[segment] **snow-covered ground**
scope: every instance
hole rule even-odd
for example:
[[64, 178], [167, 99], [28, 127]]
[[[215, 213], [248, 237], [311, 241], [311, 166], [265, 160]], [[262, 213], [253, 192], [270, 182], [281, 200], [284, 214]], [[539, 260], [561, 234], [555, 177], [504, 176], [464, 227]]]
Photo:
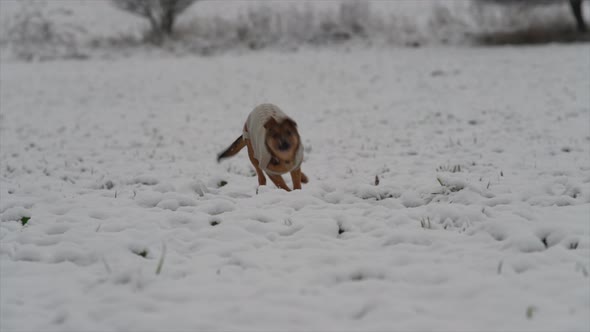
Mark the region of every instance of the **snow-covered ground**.
[[[0, 124], [0, 331], [12, 331], [510, 331], [590, 331], [590, 49], [589, 45], [553, 46], [523, 48], [446, 48], [343, 50], [305, 50], [295, 53], [265, 52], [204, 58], [132, 59], [0, 64]], [[275, 102], [298, 122], [307, 153], [303, 169], [311, 180], [301, 191], [288, 193], [271, 186], [259, 188], [245, 152], [218, 165], [214, 157], [238, 136], [248, 112], [261, 102]]]

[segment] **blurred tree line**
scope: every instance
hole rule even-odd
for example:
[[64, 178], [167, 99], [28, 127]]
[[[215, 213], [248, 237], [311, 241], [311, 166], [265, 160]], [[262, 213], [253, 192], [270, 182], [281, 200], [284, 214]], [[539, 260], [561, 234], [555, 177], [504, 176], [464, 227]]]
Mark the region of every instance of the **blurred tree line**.
[[[150, 32], [152, 40], [157, 43], [161, 42], [163, 38], [169, 37], [173, 34], [176, 21], [178, 16], [199, 0], [111, 0], [115, 6], [121, 9], [144, 18], [148, 20], [151, 28]], [[478, 1], [501, 5], [534, 6], [545, 4], [549, 4], [564, 0], [480, 0]], [[576, 21], [578, 31], [583, 32], [587, 32], [587, 27], [583, 15], [582, 4], [583, 0], [568, 0], [573, 14]]]

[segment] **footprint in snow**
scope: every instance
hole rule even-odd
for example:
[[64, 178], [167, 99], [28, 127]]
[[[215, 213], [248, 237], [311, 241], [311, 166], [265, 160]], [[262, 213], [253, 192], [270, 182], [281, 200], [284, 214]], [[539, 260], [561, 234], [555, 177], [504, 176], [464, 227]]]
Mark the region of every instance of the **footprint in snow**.
[[56, 224], [51, 226], [46, 229], [46, 234], [51, 235], [55, 235], [62, 234], [66, 232], [70, 229], [70, 226], [66, 224]]
[[29, 218], [31, 217], [31, 213], [27, 209], [20, 207], [12, 207], [7, 209], [1, 214], [0, 220], [4, 222], [11, 221], [17, 221], [21, 220], [21, 218], [25, 217]]
[[167, 199], [160, 201], [156, 206], [156, 207], [167, 210], [176, 211], [180, 206], [179, 202], [177, 200], [173, 199]]
[[141, 206], [150, 208], [155, 206], [162, 201], [163, 198], [163, 194], [159, 192], [151, 191], [145, 191], [143, 192], [137, 193], [137, 195], [135, 199], [137, 203]]
[[90, 265], [96, 262], [97, 258], [94, 253], [88, 252], [77, 246], [70, 245], [66, 245], [62, 243], [58, 249], [57, 248], [50, 262], [55, 263], [70, 262], [80, 266], [85, 266]]
[[136, 177], [130, 181], [130, 184], [140, 184], [147, 185], [151, 186], [156, 185], [160, 182], [154, 177], [145, 175], [141, 175]]
[[235, 211], [235, 204], [226, 200], [212, 200], [208, 201], [201, 205], [200, 210], [208, 214], [213, 216], [222, 214], [228, 212]]
[[40, 262], [44, 260], [42, 249], [37, 246], [28, 245], [24, 245], [17, 248], [11, 258], [16, 261]]
[[100, 211], [97, 210], [89, 212], [89, 217], [94, 219], [103, 220], [107, 219], [109, 218], [109, 214], [103, 211]]

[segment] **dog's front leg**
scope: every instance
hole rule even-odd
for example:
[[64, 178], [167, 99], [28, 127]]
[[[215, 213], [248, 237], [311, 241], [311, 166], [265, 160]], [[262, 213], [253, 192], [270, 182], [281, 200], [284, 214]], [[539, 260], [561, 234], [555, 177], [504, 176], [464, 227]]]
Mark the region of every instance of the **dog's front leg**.
[[255, 165], [253, 164], [255, 168], [258, 178], [259, 185], [262, 186], [266, 185], [266, 180], [263, 170], [259, 168], [257, 164]]
[[246, 140], [246, 143], [248, 151], [248, 155], [251, 162], [254, 167], [258, 177], [258, 181], [260, 186], [266, 185], [266, 178], [263, 171], [259, 166], [258, 160], [254, 158], [254, 153], [252, 145], [250, 141], [251, 140]]
[[300, 168], [296, 168], [298, 169], [291, 171], [290, 175], [291, 174], [293, 185], [294, 190], [297, 190], [302, 188], [301, 184], [302, 180], [302, 173]]
[[291, 190], [286, 184], [284, 180], [281, 175], [272, 175], [268, 174], [269, 177], [274, 184], [278, 187], [283, 189], [287, 191], [291, 191]]

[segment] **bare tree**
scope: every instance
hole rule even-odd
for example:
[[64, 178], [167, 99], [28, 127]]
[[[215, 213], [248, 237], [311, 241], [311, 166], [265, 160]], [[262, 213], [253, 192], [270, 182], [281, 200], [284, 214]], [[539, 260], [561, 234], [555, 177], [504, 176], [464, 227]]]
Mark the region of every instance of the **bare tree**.
[[576, 20], [577, 26], [579, 31], [581, 32], [585, 32], [587, 31], [587, 27], [583, 16], [582, 4], [582, 0], [569, 0], [572, 11]]
[[[583, 14], [583, 10], [582, 6], [583, 0], [569, 0], [570, 7], [574, 16], [577, 25], [578, 31], [582, 32], [586, 32], [588, 30]], [[562, 1], [554, 0], [533, 0], [535, 1], [527, 0], [483, 0], [484, 2], [500, 4], [505, 5], [517, 5], [521, 7], [556, 3]]]
[[152, 35], [156, 38], [156, 41], [161, 41], [162, 37], [167, 37], [172, 35], [175, 23], [178, 16], [198, 0], [111, 0], [116, 7], [147, 19], [150, 23]]

